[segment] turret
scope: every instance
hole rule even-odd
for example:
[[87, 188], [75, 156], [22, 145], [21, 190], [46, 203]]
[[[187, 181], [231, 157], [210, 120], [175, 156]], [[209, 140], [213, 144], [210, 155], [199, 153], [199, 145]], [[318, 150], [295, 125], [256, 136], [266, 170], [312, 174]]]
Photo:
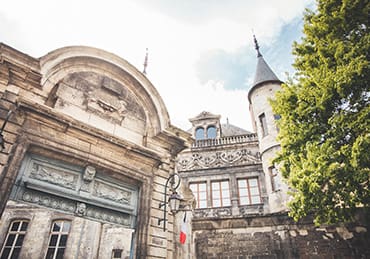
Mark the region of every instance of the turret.
[[276, 125], [276, 120], [279, 119], [279, 115], [273, 113], [269, 100], [270, 99], [274, 98], [275, 92], [280, 90], [282, 82], [278, 78], [266, 62], [259, 50], [259, 46], [255, 37], [254, 36], [255, 47], [257, 51], [257, 65], [253, 84], [248, 93], [248, 99], [250, 104], [249, 108], [252, 116], [252, 120], [254, 124], [254, 128], [257, 133], [259, 141], [259, 146], [266, 182], [266, 188], [269, 199], [269, 211], [272, 213], [286, 210], [287, 193], [287, 189], [286, 185], [282, 183], [282, 179], [280, 174], [277, 169], [276, 165], [272, 164], [272, 160], [277, 152], [280, 148], [280, 144], [277, 140], [278, 129]]

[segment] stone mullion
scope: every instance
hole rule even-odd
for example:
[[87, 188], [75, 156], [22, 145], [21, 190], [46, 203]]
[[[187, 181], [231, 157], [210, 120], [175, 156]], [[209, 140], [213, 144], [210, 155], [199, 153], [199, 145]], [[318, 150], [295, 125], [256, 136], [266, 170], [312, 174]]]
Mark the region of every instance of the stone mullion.
[[237, 181], [235, 175], [230, 175], [229, 182], [230, 180], [231, 201], [232, 211], [232, 215], [239, 215], [238, 200], [238, 190]]

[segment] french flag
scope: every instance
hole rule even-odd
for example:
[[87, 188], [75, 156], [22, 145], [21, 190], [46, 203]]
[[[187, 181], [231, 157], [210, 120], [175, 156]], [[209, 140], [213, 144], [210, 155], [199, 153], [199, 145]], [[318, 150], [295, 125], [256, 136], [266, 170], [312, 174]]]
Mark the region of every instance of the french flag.
[[186, 240], [187, 231], [186, 218], [186, 212], [185, 212], [183, 221], [182, 221], [180, 233], [180, 242], [181, 244], [185, 244]]

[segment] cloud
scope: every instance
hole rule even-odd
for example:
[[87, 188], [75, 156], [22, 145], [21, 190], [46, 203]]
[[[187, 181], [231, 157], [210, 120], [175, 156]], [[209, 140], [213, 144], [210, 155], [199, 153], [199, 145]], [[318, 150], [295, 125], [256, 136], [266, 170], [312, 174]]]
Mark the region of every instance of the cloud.
[[[287, 64], [283, 54], [292, 52], [278, 36], [296, 17], [300, 17], [303, 9], [310, 1], [285, 0], [273, 1], [232, 0], [228, 1], [214, 0], [189, 0], [185, 1], [163, 0], [146, 1], [142, 0], [98, 1], [99, 0], [81, 1], [67, 0], [63, 1], [41, 0], [29, 1], [13, 0], [2, 3], [0, 14], [0, 40], [32, 56], [39, 57], [57, 48], [72, 45], [84, 45], [96, 47], [118, 54], [142, 71], [145, 49], [149, 48], [148, 76], [162, 96], [169, 112], [171, 120], [175, 125], [186, 129], [190, 126], [188, 119], [206, 110], [222, 115], [223, 121], [227, 118], [235, 125], [248, 129], [252, 128], [249, 121], [248, 102], [246, 96], [248, 86], [255, 68], [255, 55], [252, 43], [252, 27], [258, 36], [264, 56], [274, 70]], [[279, 50], [280, 56], [273, 52], [273, 47]]]
[[[256, 52], [251, 45], [246, 45], [233, 51], [227, 51], [220, 49], [213, 49], [201, 53], [196, 64], [197, 75], [201, 84], [204, 85], [210, 81], [215, 81], [222, 82], [225, 89], [249, 89], [253, 81], [256, 64]], [[286, 73], [292, 75], [294, 71], [291, 65], [295, 60], [291, 52], [293, 42], [299, 39], [302, 35], [303, 21], [301, 17], [297, 17], [282, 27], [280, 32], [273, 42], [266, 44], [260, 41], [261, 51], [271, 67], [281, 80], [286, 80]]]
[[214, 49], [201, 53], [196, 64], [197, 75], [201, 84], [204, 85], [210, 81], [214, 81], [223, 82], [223, 87], [226, 89], [247, 89], [246, 78], [252, 76], [252, 71], [255, 64], [255, 55], [253, 51], [250, 47], [242, 47], [233, 52], [228, 52], [221, 49]]

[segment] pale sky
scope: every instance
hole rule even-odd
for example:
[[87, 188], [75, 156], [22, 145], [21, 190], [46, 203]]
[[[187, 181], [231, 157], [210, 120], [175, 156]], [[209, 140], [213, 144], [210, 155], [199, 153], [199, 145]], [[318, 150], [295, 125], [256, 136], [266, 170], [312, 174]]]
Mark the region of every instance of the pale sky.
[[252, 29], [256, 35], [264, 58], [280, 79], [284, 81], [286, 77], [285, 72], [293, 73], [291, 66], [293, 59], [291, 52], [292, 41], [300, 39], [303, 24], [302, 20], [304, 9], [313, 7], [313, 0], [152, 0], [107, 0], [103, 1], [93, 0], [66, 0], [62, 1], [50, 0], [13, 0], [0, 3], [0, 41], [20, 51], [37, 58], [45, 55], [49, 52], [58, 48], [74, 45], [82, 45], [100, 48], [120, 56], [142, 71], [146, 48], [149, 48], [149, 63], [147, 69], [147, 76], [157, 89], [163, 99], [169, 113], [172, 124], [186, 130], [190, 127], [189, 119], [204, 111], [222, 115], [221, 122], [225, 123], [227, 117], [230, 123], [248, 130], [252, 130], [248, 106], [247, 93], [253, 79], [256, 63], [256, 54], [253, 44]]

